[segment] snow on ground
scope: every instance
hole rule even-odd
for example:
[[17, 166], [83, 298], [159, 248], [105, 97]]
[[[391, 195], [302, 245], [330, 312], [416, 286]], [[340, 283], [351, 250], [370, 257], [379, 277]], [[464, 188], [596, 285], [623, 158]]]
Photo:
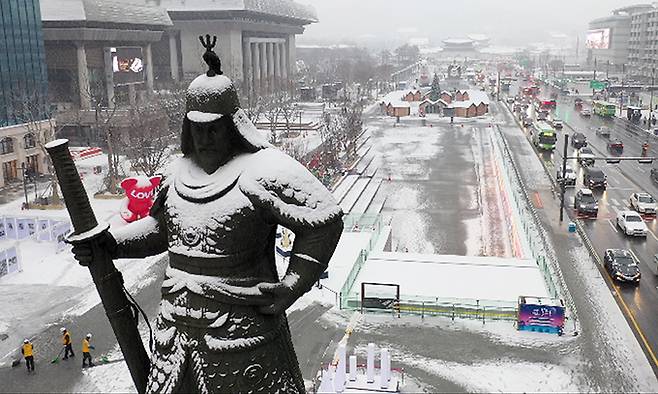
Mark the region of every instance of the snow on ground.
[[357, 278], [357, 282], [395, 283], [400, 285], [401, 298], [418, 297], [428, 301], [437, 298], [501, 301], [512, 304], [516, 303], [519, 295], [530, 295], [540, 297], [549, 297], [540, 270], [534, 261], [504, 258], [486, 257], [431, 255], [408, 253], [377, 252], [370, 255]]
[[106, 355], [109, 360], [122, 360], [105, 364], [101, 364], [96, 359], [96, 367], [83, 369], [83, 375], [72, 391], [75, 392], [96, 392], [137, 393], [126, 363], [122, 361], [123, 356], [117, 344], [115, 349], [110, 352]]
[[397, 359], [432, 374], [440, 376], [464, 387], [467, 392], [508, 393], [524, 393], [529, 391], [539, 393], [569, 393], [587, 391], [576, 383], [572, 372], [567, 367], [559, 365], [539, 362], [529, 362], [503, 358], [495, 362], [476, 362], [469, 364], [429, 359], [415, 354], [397, 353]]

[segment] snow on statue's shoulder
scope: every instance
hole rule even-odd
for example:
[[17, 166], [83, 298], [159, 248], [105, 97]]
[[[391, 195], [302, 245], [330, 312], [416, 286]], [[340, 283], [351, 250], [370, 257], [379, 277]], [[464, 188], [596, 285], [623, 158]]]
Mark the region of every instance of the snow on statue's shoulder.
[[270, 148], [261, 150], [253, 155], [248, 167], [240, 178], [240, 189], [257, 204], [272, 209], [273, 213], [285, 224], [293, 225], [321, 225], [329, 223], [341, 217], [342, 211], [331, 193], [305, 168], [297, 161], [277, 149]]

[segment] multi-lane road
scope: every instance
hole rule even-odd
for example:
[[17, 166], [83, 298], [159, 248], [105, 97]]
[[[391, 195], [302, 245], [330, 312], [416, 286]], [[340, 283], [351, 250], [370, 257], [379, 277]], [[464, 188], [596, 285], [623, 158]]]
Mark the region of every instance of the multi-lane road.
[[[604, 161], [597, 161], [595, 166], [601, 168], [607, 177], [608, 183], [606, 190], [594, 190], [594, 194], [599, 202], [599, 212], [597, 218], [579, 218], [574, 209], [573, 202], [575, 193], [582, 185], [583, 168], [572, 158], [568, 163], [576, 171], [578, 178], [575, 187], [568, 187], [565, 196], [565, 206], [571, 220], [579, 220], [597, 256], [597, 261], [602, 262], [604, 251], [609, 248], [629, 249], [639, 259], [642, 276], [639, 286], [615, 283], [611, 280], [606, 280], [612, 292], [617, 295], [620, 306], [652, 364], [654, 371], [658, 371], [658, 289], [658, 271], [653, 257], [658, 253], [658, 220], [654, 217], [644, 217], [650, 232], [646, 238], [626, 236], [616, 225], [617, 212], [629, 209], [629, 197], [634, 192], [646, 192], [658, 197], [658, 187], [650, 178], [651, 164], [640, 164], [636, 161], [623, 161], [618, 164], [608, 164]], [[583, 132], [586, 136], [589, 145], [596, 156], [610, 156], [607, 150], [608, 138], [597, 135], [595, 130], [601, 126], [611, 130], [610, 138], [619, 138], [624, 144], [623, 156], [641, 156], [643, 143], [647, 140], [653, 141], [652, 137], [619, 119], [605, 119], [598, 116], [582, 117], [574, 108], [573, 97], [559, 96], [557, 109], [553, 112], [565, 121], [565, 127], [558, 134], [557, 146], [554, 152], [543, 152], [539, 153], [553, 179], [561, 167], [565, 133]], [[548, 97], [553, 91], [549, 86], [542, 86], [542, 97]], [[576, 156], [578, 151], [572, 146], [568, 146], [568, 157]], [[651, 146], [648, 156], [656, 156], [656, 146]]]

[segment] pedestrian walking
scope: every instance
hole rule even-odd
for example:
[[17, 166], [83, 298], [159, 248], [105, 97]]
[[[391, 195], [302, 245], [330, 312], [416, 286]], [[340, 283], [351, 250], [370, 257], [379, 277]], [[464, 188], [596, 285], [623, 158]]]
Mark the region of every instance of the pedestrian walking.
[[[93, 367], [94, 365], [92, 362], [92, 358], [90, 354], [90, 349], [95, 349], [93, 345], [90, 344], [91, 339], [93, 334], [89, 333], [88, 333], [82, 342], [82, 354], [83, 352], [82, 368], [89, 367]], [[87, 359], [88, 361], [88, 366], [86, 363]]]
[[72, 343], [70, 334], [65, 327], [62, 327], [60, 331], [61, 331], [63, 344], [64, 346], [64, 355], [63, 359], [65, 360], [69, 358], [69, 353], [71, 357], [75, 357], [75, 355], [72, 348]]
[[22, 353], [26, 363], [27, 371], [29, 372], [33, 372], [34, 370], [34, 359], [33, 355], [34, 349], [33, 344], [28, 340], [30, 339], [24, 339], [23, 345], [21, 349], [21, 353]]

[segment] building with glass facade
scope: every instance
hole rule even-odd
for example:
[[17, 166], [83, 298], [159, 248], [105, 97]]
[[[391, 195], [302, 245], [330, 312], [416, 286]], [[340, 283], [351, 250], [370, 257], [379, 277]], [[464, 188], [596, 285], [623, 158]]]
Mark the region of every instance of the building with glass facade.
[[4, 187], [8, 181], [20, 180], [25, 167], [25, 173], [32, 174], [44, 172], [45, 166], [45, 157], [39, 146], [39, 142], [50, 136], [53, 127], [49, 121], [47, 76], [40, 7], [39, 0], [0, 0], [0, 183], [0, 187]]
[[35, 101], [32, 105], [39, 116], [43, 119], [47, 119], [47, 77], [39, 0], [1, 0], [0, 5], [0, 127], [19, 124], [25, 121], [21, 103], [27, 100]]

